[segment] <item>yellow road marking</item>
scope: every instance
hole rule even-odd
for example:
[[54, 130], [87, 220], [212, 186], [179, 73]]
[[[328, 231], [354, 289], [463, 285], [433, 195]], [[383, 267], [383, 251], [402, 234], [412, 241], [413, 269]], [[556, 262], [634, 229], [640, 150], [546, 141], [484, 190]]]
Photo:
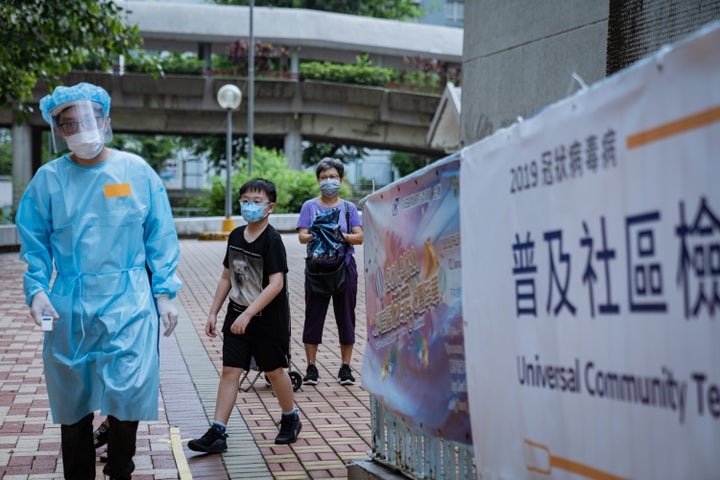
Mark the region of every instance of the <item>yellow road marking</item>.
[[192, 480], [192, 476], [184, 453], [179, 427], [170, 427], [170, 440], [175, 461], [178, 471], [180, 480]]
[[720, 121], [720, 105], [707, 110], [696, 113], [638, 133], [627, 137], [627, 149], [635, 148], [672, 136], [705, 126], [715, 122]]

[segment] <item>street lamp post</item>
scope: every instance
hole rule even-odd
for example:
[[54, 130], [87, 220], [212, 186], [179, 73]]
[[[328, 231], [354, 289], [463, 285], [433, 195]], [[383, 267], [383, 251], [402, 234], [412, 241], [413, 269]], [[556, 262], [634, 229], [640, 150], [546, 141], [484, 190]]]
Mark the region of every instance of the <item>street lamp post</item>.
[[222, 231], [229, 234], [234, 228], [234, 222], [231, 215], [232, 211], [231, 198], [232, 200], [231, 183], [232, 159], [232, 112], [239, 107], [242, 99], [242, 92], [236, 85], [230, 84], [225, 84], [218, 90], [216, 99], [220, 107], [227, 111], [226, 157], [226, 173], [225, 218], [222, 224]]
[[247, 155], [248, 161], [248, 174], [252, 175], [254, 140], [254, 54], [255, 52], [254, 43], [253, 20], [254, 0], [249, 0], [249, 29], [248, 74], [248, 125], [248, 151]]

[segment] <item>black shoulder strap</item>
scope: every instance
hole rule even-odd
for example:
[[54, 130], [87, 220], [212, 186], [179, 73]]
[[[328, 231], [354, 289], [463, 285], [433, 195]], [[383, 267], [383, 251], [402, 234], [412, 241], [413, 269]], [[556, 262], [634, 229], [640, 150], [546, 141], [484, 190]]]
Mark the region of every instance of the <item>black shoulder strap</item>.
[[346, 199], [344, 202], [345, 208], [346, 220], [346, 224], [348, 229], [348, 233], [351, 233], [350, 222], [349, 224], [350, 216], [348, 202]]
[[[349, 235], [351, 233], [351, 229], [349, 221], [350, 221], [350, 217], [348, 201], [346, 200], [344, 201], [345, 211], [346, 221], [348, 232]], [[349, 246], [349, 243], [345, 243], [345, 252], [344, 254], [346, 257]]]

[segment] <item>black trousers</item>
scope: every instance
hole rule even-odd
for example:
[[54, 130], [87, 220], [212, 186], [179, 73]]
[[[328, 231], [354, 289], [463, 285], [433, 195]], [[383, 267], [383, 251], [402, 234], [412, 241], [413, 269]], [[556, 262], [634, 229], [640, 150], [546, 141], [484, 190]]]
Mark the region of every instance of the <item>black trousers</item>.
[[[92, 412], [73, 425], [61, 425], [61, 444], [64, 472], [64, 479], [69, 480], [92, 480], [96, 479], [95, 472], [96, 456], [93, 437]], [[135, 467], [132, 459], [136, 450], [136, 436], [139, 421], [120, 421], [110, 415], [109, 419], [110, 427], [108, 441], [108, 462], [102, 471], [111, 478], [121, 480], [130, 479]]]

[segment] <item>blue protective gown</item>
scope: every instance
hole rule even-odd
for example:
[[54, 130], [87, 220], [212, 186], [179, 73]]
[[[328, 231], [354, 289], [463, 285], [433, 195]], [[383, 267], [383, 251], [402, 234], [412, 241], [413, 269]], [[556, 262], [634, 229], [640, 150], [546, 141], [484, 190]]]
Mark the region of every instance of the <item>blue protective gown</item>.
[[[169, 294], [172, 299], [181, 285], [175, 273], [179, 258], [179, 246], [167, 194], [159, 177], [142, 158], [114, 150], [110, 158], [96, 166], [84, 167], [63, 156], [41, 167], [29, 184], [19, 204], [16, 223], [22, 246], [20, 256], [29, 265], [23, 279], [28, 306], [35, 293], [45, 289], [59, 316], [52, 331], [45, 333], [43, 356], [47, 388], [53, 420], [61, 424], [73, 424], [95, 409], [124, 421], [156, 420], [158, 411], [159, 365], [159, 320], [153, 294]], [[151, 287], [145, 263], [153, 274]], [[50, 291], [54, 263], [56, 277]]]

